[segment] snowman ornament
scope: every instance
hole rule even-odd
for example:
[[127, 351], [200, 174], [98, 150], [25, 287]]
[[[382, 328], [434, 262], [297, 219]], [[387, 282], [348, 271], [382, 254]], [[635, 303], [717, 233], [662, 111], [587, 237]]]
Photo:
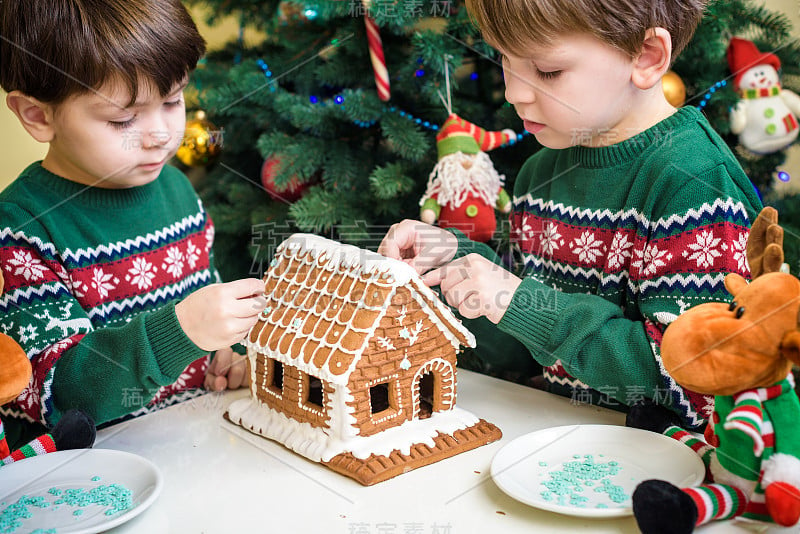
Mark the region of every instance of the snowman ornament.
[[749, 151], [758, 154], [765, 154], [782, 150], [794, 142], [800, 132], [797, 117], [800, 113], [800, 97], [792, 91], [781, 88], [778, 71], [781, 62], [778, 57], [770, 53], [761, 53], [752, 41], [733, 37], [727, 51], [727, 55], [729, 66], [734, 76], [734, 88], [738, 91], [741, 98], [730, 112], [730, 124], [731, 132], [739, 136], [740, 144]]

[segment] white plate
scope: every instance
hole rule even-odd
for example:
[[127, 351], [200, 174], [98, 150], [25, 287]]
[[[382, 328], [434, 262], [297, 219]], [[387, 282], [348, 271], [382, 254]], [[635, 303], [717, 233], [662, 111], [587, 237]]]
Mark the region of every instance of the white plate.
[[[494, 457], [491, 467], [492, 478], [502, 491], [519, 501], [538, 508], [574, 516], [608, 518], [632, 515], [631, 495], [639, 482], [651, 478], [667, 480], [679, 487], [692, 486], [702, 481], [705, 474], [705, 467], [699, 457], [687, 446], [669, 437], [643, 430], [613, 425], [575, 425], [549, 428], [522, 436], [506, 444]], [[557, 482], [571, 476], [572, 483]], [[595, 488], [605, 488], [611, 491], [596, 491]]]
[[[60, 534], [90, 534], [104, 531], [130, 520], [151, 505], [160, 492], [163, 482], [160, 472], [152, 462], [134, 454], [108, 449], [81, 449], [77, 450], [60, 451], [22, 460], [0, 468], [0, 526], [7, 516], [2, 515], [23, 496], [42, 498], [51, 505], [43, 508], [31, 505], [26, 506], [32, 517], [20, 520], [20, 526], [10, 532], [29, 532], [36, 529], [53, 529]], [[60, 497], [57, 490], [81, 489], [87, 491], [100, 486], [109, 486], [116, 483], [132, 492], [132, 504], [130, 508], [110, 515], [105, 514], [113, 507], [94, 504], [82, 507], [65, 504], [54, 504]]]

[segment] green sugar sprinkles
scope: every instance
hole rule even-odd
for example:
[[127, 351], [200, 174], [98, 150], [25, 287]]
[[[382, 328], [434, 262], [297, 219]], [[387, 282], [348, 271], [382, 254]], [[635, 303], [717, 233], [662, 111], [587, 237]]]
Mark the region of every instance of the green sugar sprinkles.
[[[590, 499], [587, 495], [590, 491], [602, 495], [608, 503], [594, 499], [596, 508], [618, 507], [630, 502], [630, 497], [621, 486], [615, 483], [616, 478], [623, 468], [617, 462], [612, 460], [607, 462], [596, 461], [593, 454], [574, 454], [573, 460], [565, 462], [541, 475], [548, 475], [550, 479], [540, 482], [543, 491], [539, 492], [542, 499], [559, 505], [583, 508], [587, 507]], [[547, 467], [547, 462], [539, 461], [539, 467]]]
[[[87, 488], [51, 488], [47, 491], [45, 496], [22, 495], [14, 503], [0, 502], [0, 534], [11, 534], [22, 528], [26, 532], [30, 532], [25, 526], [25, 522], [37, 515], [37, 522], [42, 523], [42, 514], [68, 507], [74, 508], [72, 515], [77, 520], [90, 511], [98, 512], [91, 507], [101, 507], [100, 512], [108, 516], [114, 516], [133, 508], [132, 491], [119, 484], [102, 484]], [[33, 531], [41, 534], [50, 533], [56, 534], [58, 529], [48, 528]], [[98, 482], [101, 478], [96, 476], [91, 478], [91, 482]]]

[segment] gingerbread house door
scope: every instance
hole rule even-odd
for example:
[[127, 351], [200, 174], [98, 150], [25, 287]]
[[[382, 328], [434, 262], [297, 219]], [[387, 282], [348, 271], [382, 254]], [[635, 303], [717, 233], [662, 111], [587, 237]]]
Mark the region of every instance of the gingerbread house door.
[[412, 384], [413, 418], [418, 419], [429, 418], [435, 412], [449, 410], [454, 406], [455, 394], [455, 374], [452, 364], [442, 359], [434, 359], [421, 366], [415, 374]]

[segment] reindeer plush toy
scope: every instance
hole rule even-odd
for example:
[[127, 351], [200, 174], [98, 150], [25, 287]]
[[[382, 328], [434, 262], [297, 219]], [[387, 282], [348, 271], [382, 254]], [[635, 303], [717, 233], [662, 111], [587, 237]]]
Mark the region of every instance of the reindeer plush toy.
[[776, 523], [796, 532], [800, 513], [800, 406], [791, 373], [793, 364], [800, 364], [800, 280], [779, 270], [783, 262], [782, 230], [777, 224], [777, 211], [765, 207], [754, 223], [747, 244], [747, 256], [753, 279], [750, 285], [738, 274], [728, 274], [724, 284], [733, 297], [729, 303], [705, 303], [689, 309], [666, 328], [661, 348], [664, 365], [678, 383], [697, 392], [715, 396], [715, 407], [703, 441], [677, 427], [648, 420], [647, 407], [632, 408], [627, 424], [659, 431], [684, 442], [700, 454], [707, 466], [707, 483], [697, 487], [680, 489], [664, 481], [650, 480], [640, 483], [633, 495], [633, 510], [639, 527], [645, 534], [692, 532], [696, 526], [713, 520], [736, 518], [741, 521], [757, 522], [761, 528]]
[[[44, 434], [16, 450], [11, 451], [6, 440], [2, 420], [0, 420], [0, 467], [25, 458], [59, 450], [86, 448], [91, 447], [94, 442], [96, 432], [94, 424], [86, 414], [77, 410], [68, 410], [62, 417], [50, 433]], [[17, 397], [29, 384], [31, 373], [31, 365], [25, 352], [11, 337], [0, 332], [0, 405], [7, 403]], [[0, 270], [0, 295], [2, 295], [4, 280]]]

